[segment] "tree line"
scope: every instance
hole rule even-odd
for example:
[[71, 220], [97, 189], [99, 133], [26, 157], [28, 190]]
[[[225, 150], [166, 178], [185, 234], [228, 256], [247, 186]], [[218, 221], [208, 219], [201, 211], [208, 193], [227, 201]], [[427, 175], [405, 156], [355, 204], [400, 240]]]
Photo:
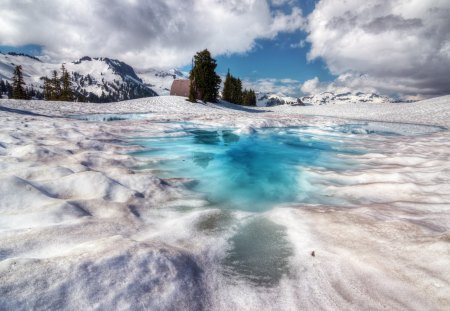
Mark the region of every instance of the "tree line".
[[[141, 86], [135, 87], [127, 86], [127, 84], [117, 86], [103, 82], [103, 89], [109, 92], [107, 96], [102, 89], [102, 96], [99, 97], [92, 93], [87, 93], [82, 88], [76, 93], [72, 88], [71, 76], [62, 64], [60, 73], [54, 69], [51, 77], [42, 77], [43, 83], [43, 92], [41, 93], [31, 88], [26, 87], [23, 77], [22, 66], [19, 65], [15, 67], [12, 81], [12, 85], [0, 79], [0, 94], [6, 94], [9, 98], [18, 99], [29, 99], [33, 98], [51, 101], [89, 101], [100, 102], [113, 101], [115, 98], [111, 93], [118, 95], [121, 94], [122, 99], [128, 99], [139, 98], [145, 96], [153, 96]], [[205, 102], [216, 102], [219, 95], [221, 80], [220, 76], [215, 72], [217, 65], [216, 60], [212, 58], [209, 51], [206, 49], [197, 53], [193, 58], [192, 69], [189, 76], [190, 82], [189, 96], [188, 100], [194, 102], [199, 99]], [[229, 71], [228, 72], [223, 85], [222, 99], [229, 102], [241, 105], [256, 106], [256, 95], [254, 90], [250, 89], [243, 89], [241, 80], [231, 75]], [[87, 79], [88, 86], [94, 83], [88, 74]], [[80, 77], [80, 84], [84, 84], [84, 80]]]
[[[0, 98], [3, 96], [14, 99], [34, 99], [52, 101], [69, 101], [88, 102], [103, 103], [140, 98], [145, 97], [155, 96], [156, 94], [153, 90], [142, 84], [131, 81], [125, 81], [115, 80], [111, 82], [104, 79], [98, 81], [89, 74], [85, 76], [75, 72], [71, 74], [67, 71], [64, 65], [62, 65], [60, 71], [53, 70], [50, 77], [46, 76], [40, 78], [43, 84], [42, 88], [36, 89], [32, 86], [27, 86], [24, 81], [24, 76], [22, 66], [15, 66], [12, 81], [4, 80], [0, 79]], [[90, 86], [101, 87], [101, 94], [98, 95], [93, 92], [88, 92], [85, 87]]]
[[0, 95], [5, 95], [9, 98], [16, 99], [28, 100], [32, 98], [59, 101], [69, 101], [80, 100], [80, 98], [74, 94], [72, 87], [72, 83], [70, 79], [70, 75], [62, 64], [60, 75], [55, 69], [52, 73], [52, 77], [50, 79], [47, 77], [40, 77], [44, 82], [43, 92], [36, 91], [33, 87], [29, 88], [25, 84], [23, 74], [23, 70], [21, 65], [17, 65], [14, 70], [11, 84], [7, 81], [0, 80]]
[[61, 66], [61, 72], [59, 76], [58, 73], [55, 69], [52, 73], [52, 78], [44, 77], [40, 78], [44, 81], [44, 87], [43, 91], [44, 95], [44, 99], [50, 101], [75, 101], [76, 97], [71, 87], [70, 75], [66, 69], [64, 65]]
[[251, 89], [247, 90], [247, 89], [242, 90], [242, 81], [238, 78], [232, 76], [228, 70], [224, 84], [224, 87], [222, 93], [222, 99], [229, 102], [242, 105], [251, 106], [256, 106], [256, 96], [255, 92]]
[[[194, 102], [199, 99], [205, 102], [216, 102], [219, 95], [219, 90], [221, 82], [221, 78], [216, 74], [215, 70], [217, 66], [216, 60], [212, 58], [210, 52], [206, 49], [199, 52], [193, 57], [192, 68], [189, 78], [190, 80], [189, 101]], [[254, 90], [250, 89], [242, 89], [242, 81], [238, 78], [233, 77], [228, 70], [222, 94], [222, 99], [229, 102], [241, 105], [256, 106], [256, 95]]]

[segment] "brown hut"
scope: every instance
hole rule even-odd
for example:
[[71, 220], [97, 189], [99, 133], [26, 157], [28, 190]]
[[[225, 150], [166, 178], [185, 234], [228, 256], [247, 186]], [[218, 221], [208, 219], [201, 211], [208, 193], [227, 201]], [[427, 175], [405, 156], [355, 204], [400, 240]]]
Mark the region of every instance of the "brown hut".
[[178, 79], [173, 81], [170, 92], [170, 95], [174, 96], [178, 96], [189, 97], [190, 84], [190, 80], [182, 80]]

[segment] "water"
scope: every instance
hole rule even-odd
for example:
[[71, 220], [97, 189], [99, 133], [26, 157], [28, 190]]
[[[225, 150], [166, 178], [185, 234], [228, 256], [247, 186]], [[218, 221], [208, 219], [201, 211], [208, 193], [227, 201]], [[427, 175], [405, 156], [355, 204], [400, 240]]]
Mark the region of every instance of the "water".
[[397, 123], [385, 122], [374, 122], [367, 121], [363, 122], [353, 123], [334, 126], [333, 129], [340, 132], [348, 134], [374, 134], [386, 136], [414, 136], [428, 134], [440, 131], [445, 130], [445, 128], [435, 126], [412, 124]]
[[65, 116], [68, 118], [86, 121], [97, 122], [109, 122], [114, 121], [133, 120], [146, 119], [150, 117], [152, 115], [149, 113], [127, 113], [115, 114], [113, 113], [109, 114], [105, 113], [107, 114], [91, 114], [69, 115]]
[[195, 179], [192, 190], [205, 194], [210, 202], [221, 207], [255, 212], [267, 210], [277, 204], [291, 202], [313, 202], [317, 197], [313, 188], [309, 188], [304, 184], [303, 168], [314, 166], [325, 169], [343, 170], [353, 165], [347, 160], [338, 158], [337, 155], [356, 154], [361, 151], [348, 148], [341, 143], [337, 143], [324, 135], [319, 136], [308, 133], [308, 128], [291, 128], [285, 129], [260, 129], [255, 133], [241, 135], [228, 129], [217, 130], [197, 129], [186, 130], [184, 136], [178, 137], [150, 138], [135, 142], [148, 149], [133, 154], [136, 156], [160, 158], [159, 162], [150, 166], [161, 178], [180, 177]]
[[250, 222], [240, 227], [238, 232], [230, 240], [231, 247], [226, 256], [223, 262], [224, 268], [224, 274], [230, 277], [237, 277], [244, 276], [254, 285], [259, 286], [270, 287], [279, 283], [283, 276], [289, 273], [289, 265], [288, 258], [293, 255], [293, 249], [286, 237], [286, 229], [263, 217], [257, 217]]
[[[211, 249], [206, 249], [200, 257], [205, 258], [205, 270], [211, 270], [215, 273], [208, 282], [226, 284], [225, 288], [243, 285], [247, 293], [264, 293], [278, 287], [283, 279], [297, 280], [294, 271], [301, 263], [293, 262], [295, 248], [285, 226], [278, 223], [270, 215], [272, 209], [293, 203], [317, 204], [347, 207], [348, 203], [335, 197], [324, 195], [322, 182], [311, 177], [310, 170], [321, 173], [336, 172], [344, 174], [361, 168], [361, 164], [354, 159], [370, 151], [365, 146], [362, 150], [358, 140], [377, 140], [405, 135], [417, 135], [434, 132], [439, 128], [374, 122], [359, 122], [351, 124], [326, 126], [321, 128], [312, 126], [289, 128], [265, 128], [244, 133], [231, 129], [190, 127], [194, 124], [181, 124], [166, 132], [167, 136], [135, 139], [130, 143], [141, 145], [145, 149], [132, 154], [137, 157], [153, 159], [149, 164], [135, 169], [149, 169], [162, 178], [188, 178], [194, 181], [189, 183], [190, 190], [203, 194], [210, 205], [203, 208], [216, 211], [198, 220], [193, 227], [189, 240], [206, 239], [226, 240], [225, 245], [219, 247], [215, 255], [210, 255]], [[189, 209], [177, 209], [182, 220], [184, 213], [191, 213]], [[313, 249], [301, 249], [302, 253], [310, 254]]]

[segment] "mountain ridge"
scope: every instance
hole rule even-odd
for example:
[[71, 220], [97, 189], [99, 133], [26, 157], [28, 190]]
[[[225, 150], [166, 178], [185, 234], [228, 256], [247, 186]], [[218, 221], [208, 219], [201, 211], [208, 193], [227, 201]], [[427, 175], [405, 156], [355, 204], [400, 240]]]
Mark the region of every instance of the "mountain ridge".
[[[43, 97], [43, 77], [50, 77], [55, 69], [59, 73], [62, 64], [71, 75], [72, 85], [76, 94], [80, 96], [87, 101], [94, 102], [110, 102], [162, 95], [169, 95], [173, 79], [188, 79], [188, 75], [177, 69], [171, 69], [165, 70], [153, 68], [141, 69], [136, 69], [122, 61], [106, 57], [95, 57], [85, 56], [75, 61], [56, 64], [45, 62], [36, 57], [21, 53], [0, 53], [0, 79], [11, 82], [15, 65], [22, 65], [25, 83], [32, 89], [35, 97], [39, 99]], [[396, 102], [391, 98], [373, 93], [350, 92], [344, 93], [323, 92], [318, 94], [296, 97], [288, 96], [278, 93], [257, 92], [257, 106], [291, 105], [325, 105], [345, 103], [361, 103], [370, 102], [375, 104], [379, 103]]]
[[28, 89], [36, 93], [36, 98], [42, 98], [44, 81], [43, 77], [51, 77], [55, 69], [60, 75], [60, 69], [63, 64], [71, 76], [72, 87], [77, 95], [87, 101], [94, 102], [102, 102], [119, 101], [138, 98], [155, 96], [159, 95], [154, 90], [146, 85], [130, 65], [118, 60], [105, 57], [93, 57], [85, 56], [73, 62], [58, 63], [49, 63], [25, 54], [11, 53], [0, 53], [0, 79], [10, 82], [16, 65], [22, 65], [24, 80]]

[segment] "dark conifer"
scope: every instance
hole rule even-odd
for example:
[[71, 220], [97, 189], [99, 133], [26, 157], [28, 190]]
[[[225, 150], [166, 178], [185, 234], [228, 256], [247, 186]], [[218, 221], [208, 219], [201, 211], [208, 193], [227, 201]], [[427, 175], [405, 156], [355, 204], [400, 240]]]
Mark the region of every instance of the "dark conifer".
[[6, 91], [8, 98], [13, 98], [13, 87], [10, 85], [8, 81], [5, 82], [6, 88], [7, 91]]
[[232, 89], [232, 77], [228, 68], [228, 72], [225, 79], [224, 83], [224, 87], [222, 93], [222, 99], [226, 101], [231, 102], [232, 98], [231, 99]]
[[50, 100], [59, 100], [61, 95], [61, 90], [60, 79], [56, 70], [55, 69], [52, 73], [52, 77], [50, 81], [50, 85], [51, 93], [49, 101]]
[[52, 100], [53, 92], [52, 88], [52, 84], [48, 77], [44, 77], [40, 78], [44, 81], [43, 90], [43, 95], [44, 99], [48, 101], [48, 100]]
[[25, 83], [23, 79], [22, 66], [19, 65], [15, 67], [13, 78], [13, 83], [12, 87], [13, 89], [12, 94], [12, 98], [17, 99], [27, 99], [27, 95], [24, 87]]
[[217, 66], [216, 60], [212, 58], [210, 52], [206, 49], [194, 55], [194, 60], [193, 67], [190, 73], [190, 94], [189, 99], [195, 101], [196, 97], [200, 99], [205, 102], [215, 102], [217, 98], [221, 80], [219, 76], [216, 74], [215, 70]]
[[0, 95], [2, 95], [7, 92], [6, 85], [2, 79], [0, 79]]
[[234, 84], [234, 89], [235, 91], [233, 95], [234, 95], [233, 102], [237, 104], [242, 104], [242, 83], [240, 79], [238, 78], [239, 79], [235, 79]]
[[61, 91], [60, 100], [65, 101], [73, 101], [74, 97], [72, 89], [71, 90], [71, 85], [70, 76], [68, 72], [65, 68], [63, 64], [61, 68], [62, 74], [61, 72], [62, 78], [62, 84]]

